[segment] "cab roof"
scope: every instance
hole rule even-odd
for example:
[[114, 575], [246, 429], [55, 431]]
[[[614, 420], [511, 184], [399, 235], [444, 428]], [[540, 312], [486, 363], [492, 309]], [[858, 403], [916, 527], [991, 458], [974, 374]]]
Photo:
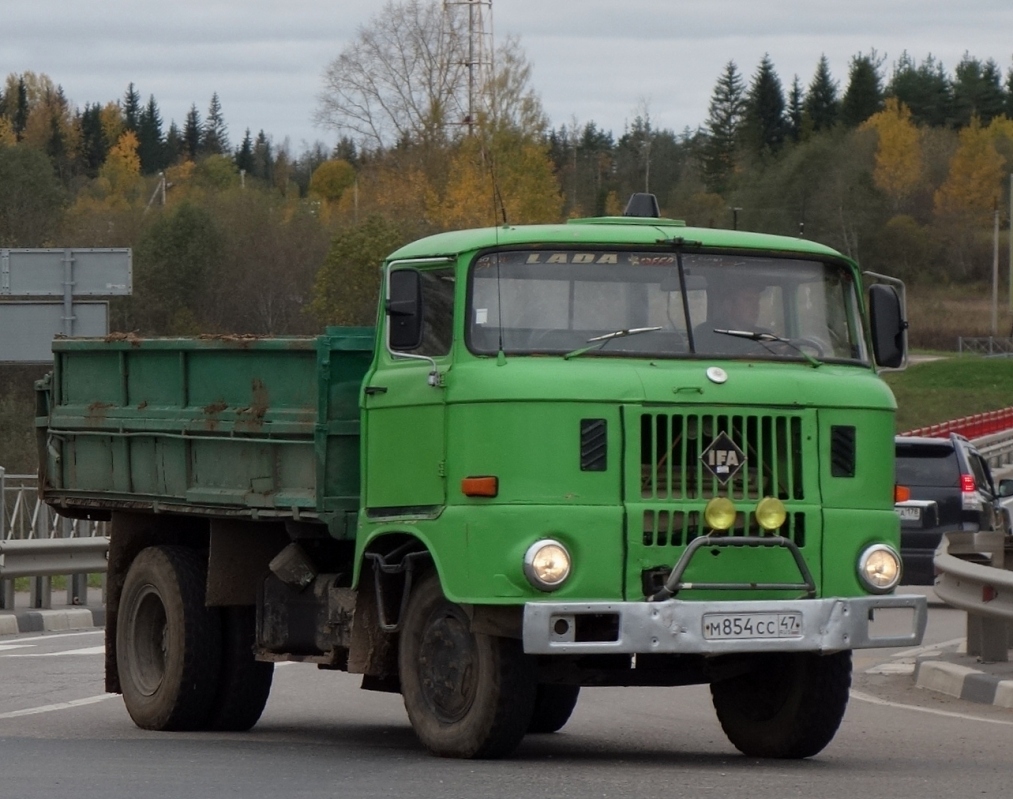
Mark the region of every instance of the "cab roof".
[[453, 231], [429, 236], [405, 245], [390, 255], [388, 260], [396, 260], [460, 255], [465, 252], [500, 247], [515, 248], [529, 246], [534, 248], [613, 245], [654, 247], [673, 244], [681, 239], [689, 249], [697, 247], [795, 253], [803, 256], [849, 260], [834, 249], [806, 239], [727, 229], [686, 227], [682, 221], [658, 218], [624, 217], [599, 217], [571, 220], [565, 224], [531, 225], [490, 227]]

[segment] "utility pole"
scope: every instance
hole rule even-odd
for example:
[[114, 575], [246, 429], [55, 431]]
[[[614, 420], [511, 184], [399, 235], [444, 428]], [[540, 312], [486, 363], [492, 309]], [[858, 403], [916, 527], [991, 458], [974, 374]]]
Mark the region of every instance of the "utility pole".
[[997, 336], [998, 328], [998, 286], [999, 264], [999, 252], [998, 248], [999, 240], [999, 204], [998, 197], [996, 197], [994, 207], [993, 263], [992, 286], [992, 310], [991, 329], [993, 337]]
[[[493, 49], [492, 0], [444, 0], [444, 12], [449, 15], [452, 6], [466, 6], [468, 17], [468, 38], [464, 64], [468, 72], [468, 85], [467, 114], [460, 123], [467, 126], [469, 136], [473, 134], [480, 114], [489, 114], [493, 109], [489, 94], [493, 76]], [[448, 20], [448, 28], [453, 24]]]

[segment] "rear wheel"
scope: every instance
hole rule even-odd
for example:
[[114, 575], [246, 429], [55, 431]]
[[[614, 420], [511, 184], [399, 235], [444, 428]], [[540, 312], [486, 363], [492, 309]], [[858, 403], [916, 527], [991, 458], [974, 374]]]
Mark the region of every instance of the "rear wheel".
[[128, 713], [139, 727], [154, 730], [195, 730], [205, 728], [217, 692], [221, 663], [221, 623], [218, 609], [205, 607], [205, 559], [198, 551], [175, 546], [158, 546], [144, 549], [133, 562], [127, 574], [119, 606], [116, 641], [119, 680]]
[[274, 663], [255, 661], [254, 652], [256, 614], [254, 606], [237, 606], [222, 608], [222, 659], [221, 674], [214, 707], [208, 725], [209, 729], [228, 731], [244, 731], [253, 727], [259, 719], [267, 702], [273, 679]]
[[711, 684], [712, 699], [719, 721], [730, 742], [746, 756], [773, 758], [805, 758], [817, 754], [833, 739], [845, 712], [851, 680], [851, 651], [822, 656], [815, 653], [776, 653], [755, 655], [750, 658], [752, 668], [748, 673]]
[[465, 758], [491, 758], [507, 755], [515, 749], [528, 729], [534, 708], [537, 678], [533, 659], [523, 653], [521, 641], [471, 632], [468, 617], [460, 607], [445, 598], [437, 576], [433, 573], [420, 582], [413, 592], [405, 618], [399, 646], [399, 674], [404, 703], [414, 730], [427, 749], [439, 756]]
[[567, 723], [577, 703], [581, 686], [569, 685], [539, 684], [537, 688], [534, 712], [528, 729], [528, 733], [536, 734], [557, 732]]

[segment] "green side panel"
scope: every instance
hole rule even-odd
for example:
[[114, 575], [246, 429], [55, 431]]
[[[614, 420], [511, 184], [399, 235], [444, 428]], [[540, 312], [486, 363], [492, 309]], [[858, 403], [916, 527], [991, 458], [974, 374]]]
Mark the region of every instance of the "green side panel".
[[[447, 449], [448, 502], [480, 507], [488, 505], [489, 499], [464, 497], [461, 492], [461, 482], [464, 477], [496, 476], [500, 485], [495, 504], [506, 503], [618, 506], [620, 502], [622, 431], [618, 407], [614, 404], [567, 402], [537, 402], [500, 401], [496, 402], [452, 404], [448, 406]], [[581, 469], [581, 420], [602, 420], [605, 440], [597, 452], [602, 455], [592, 469]]]
[[314, 514], [320, 511], [319, 476], [327, 476], [323, 498], [337, 497], [353, 512], [359, 505], [359, 423], [358, 392], [372, 355], [372, 329], [332, 329], [319, 338], [261, 338], [225, 336], [196, 339], [72, 340], [54, 342], [55, 361], [48, 418], [40, 417], [40, 444], [48, 466], [47, 500], [72, 504], [134, 507], [157, 503], [195, 512], [278, 516]]

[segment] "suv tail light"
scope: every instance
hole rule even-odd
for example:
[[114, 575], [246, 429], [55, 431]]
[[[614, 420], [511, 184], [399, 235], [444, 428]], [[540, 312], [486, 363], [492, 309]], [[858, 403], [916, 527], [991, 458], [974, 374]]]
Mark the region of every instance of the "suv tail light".
[[978, 491], [973, 474], [961, 474], [960, 481], [962, 510], [967, 511], [980, 511], [982, 508], [982, 497]]

